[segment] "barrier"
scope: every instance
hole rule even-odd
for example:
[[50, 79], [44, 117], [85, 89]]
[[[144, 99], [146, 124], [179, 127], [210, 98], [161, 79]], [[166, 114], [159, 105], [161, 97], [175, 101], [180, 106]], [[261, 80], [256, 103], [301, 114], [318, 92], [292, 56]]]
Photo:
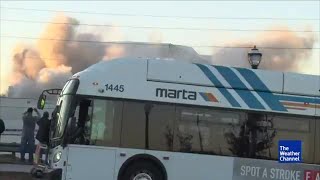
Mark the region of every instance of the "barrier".
[[15, 153], [20, 152], [20, 144], [16, 143], [0, 143], [0, 152], [11, 152], [13, 157], [15, 157]]
[[[20, 152], [20, 144], [16, 143], [0, 143], [0, 152], [10, 152], [12, 153], [12, 157], [15, 157], [15, 154], [19, 152]], [[36, 147], [32, 148], [35, 150]]]

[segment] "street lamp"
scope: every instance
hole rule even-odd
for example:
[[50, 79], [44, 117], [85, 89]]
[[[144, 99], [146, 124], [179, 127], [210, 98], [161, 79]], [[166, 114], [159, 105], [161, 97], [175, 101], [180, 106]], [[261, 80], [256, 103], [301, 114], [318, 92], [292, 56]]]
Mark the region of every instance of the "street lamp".
[[261, 54], [257, 48], [256, 48], [256, 44], [253, 49], [252, 48], [250, 52], [248, 52], [248, 60], [253, 70], [254, 69], [258, 69], [258, 67], [261, 61], [262, 53]]

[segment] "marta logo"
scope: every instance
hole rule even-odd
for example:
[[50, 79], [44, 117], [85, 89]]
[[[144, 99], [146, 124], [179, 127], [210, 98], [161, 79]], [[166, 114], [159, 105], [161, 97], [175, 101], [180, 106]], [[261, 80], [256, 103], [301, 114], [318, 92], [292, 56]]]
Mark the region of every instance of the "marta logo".
[[156, 88], [156, 97], [162, 97], [174, 99], [181, 99], [192, 100], [196, 100], [197, 98], [197, 93], [194, 91], [188, 91], [184, 89], [182, 90], [170, 89], [160, 88]]
[[302, 154], [301, 141], [293, 140], [280, 140], [279, 143], [279, 162], [282, 163], [297, 163], [302, 162]]

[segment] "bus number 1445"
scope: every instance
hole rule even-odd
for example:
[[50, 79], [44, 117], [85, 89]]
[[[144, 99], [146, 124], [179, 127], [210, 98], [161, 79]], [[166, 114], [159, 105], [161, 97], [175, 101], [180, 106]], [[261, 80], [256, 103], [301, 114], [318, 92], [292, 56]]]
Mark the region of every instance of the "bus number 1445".
[[106, 84], [105, 87], [106, 87], [106, 91], [112, 91], [123, 92], [124, 90], [124, 85], [120, 85], [116, 84], [117, 85], [113, 84]]

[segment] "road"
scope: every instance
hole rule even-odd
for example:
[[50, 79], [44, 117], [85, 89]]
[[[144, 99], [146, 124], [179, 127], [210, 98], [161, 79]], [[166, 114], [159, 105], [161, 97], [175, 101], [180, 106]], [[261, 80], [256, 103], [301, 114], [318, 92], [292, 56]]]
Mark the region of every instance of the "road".
[[32, 165], [13, 164], [2, 164], [4, 163], [0, 164], [0, 179], [9, 180], [33, 180], [33, 179], [29, 173], [32, 167]]
[[33, 180], [35, 179], [31, 177], [30, 172], [30, 171], [33, 166], [28, 164], [24, 164], [21, 162], [20, 162], [18, 157], [13, 157], [10, 155], [5, 154], [1, 154], [0, 157], [0, 180]]
[[14, 172], [29, 173], [31, 169], [34, 166], [30, 165], [14, 164], [0, 164], [0, 172]]

